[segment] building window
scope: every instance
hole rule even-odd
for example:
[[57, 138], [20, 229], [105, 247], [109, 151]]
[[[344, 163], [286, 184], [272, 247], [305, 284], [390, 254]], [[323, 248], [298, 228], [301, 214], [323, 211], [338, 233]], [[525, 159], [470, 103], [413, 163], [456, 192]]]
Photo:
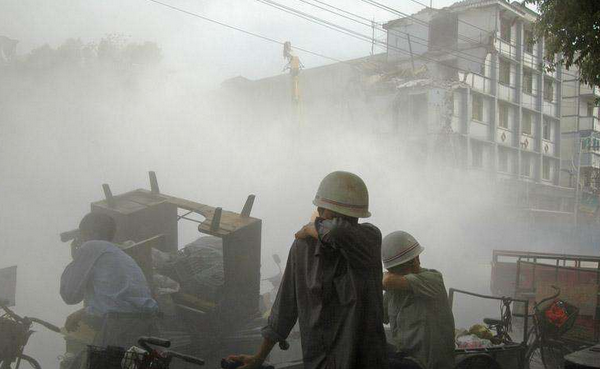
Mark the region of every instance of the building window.
[[594, 104], [590, 102], [588, 102], [587, 105], [587, 116], [592, 117], [590, 116], [594, 116]]
[[528, 112], [523, 111], [522, 120], [522, 133], [528, 134], [531, 135], [532, 131], [532, 115]]
[[544, 78], [544, 100], [548, 102], [552, 102], [554, 99], [554, 89], [553, 82], [552, 80], [548, 78]]
[[551, 164], [549, 159], [547, 158], [543, 158], [542, 174], [542, 178], [545, 180], [550, 180], [550, 172]]
[[481, 95], [477, 94], [473, 94], [472, 97], [472, 119], [475, 120], [479, 121], [483, 121], [483, 98]]
[[499, 103], [499, 127], [506, 128], [508, 128], [508, 122], [509, 108], [507, 104], [503, 103]]
[[471, 144], [472, 160], [472, 166], [475, 168], [483, 168], [483, 146], [481, 143], [477, 142], [472, 142]]
[[501, 39], [507, 42], [511, 42], [511, 24], [510, 20], [503, 18], [501, 18], [500, 25], [500, 35]]
[[544, 121], [543, 124], [543, 138], [546, 140], [550, 140], [551, 134], [551, 123], [547, 121]]
[[529, 156], [525, 155], [522, 156], [521, 165], [521, 175], [526, 177], [530, 177], [531, 175], [531, 161]]
[[499, 66], [499, 82], [506, 85], [510, 85], [510, 62], [507, 61], [503, 59], [500, 59]]
[[505, 150], [499, 150], [498, 155], [498, 171], [508, 173], [509, 169], [508, 164], [508, 158], [509, 156], [507, 151]]
[[526, 52], [532, 54], [533, 54], [534, 42], [533, 35], [532, 31], [528, 30], [524, 30], [524, 47]]
[[531, 70], [525, 69], [523, 71], [523, 91], [529, 94], [533, 94], [533, 75]]

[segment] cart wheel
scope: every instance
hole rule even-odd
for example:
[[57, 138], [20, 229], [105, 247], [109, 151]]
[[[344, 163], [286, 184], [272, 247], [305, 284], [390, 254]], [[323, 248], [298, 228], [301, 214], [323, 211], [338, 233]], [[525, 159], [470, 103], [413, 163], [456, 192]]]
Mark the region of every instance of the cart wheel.
[[458, 361], [455, 366], [455, 369], [501, 369], [501, 367], [495, 359], [491, 356], [482, 352], [481, 354], [468, 355]]
[[536, 340], [529, 348], [526, 355], [525, 369], [562, 369], [564, 366], [564, 356], [571, 352], [565, 346], [554, 342], [546, 342], [542, 343]]
[[41, 369], [40, 364], [33, 358], [29, 356], [22, 354], [16, 359], [14, 363], [12, 363], [7, 360], [0, 361], [0, 368], [5, 369], [9, 369], [13, 367], [17, 368], [30, 369]]

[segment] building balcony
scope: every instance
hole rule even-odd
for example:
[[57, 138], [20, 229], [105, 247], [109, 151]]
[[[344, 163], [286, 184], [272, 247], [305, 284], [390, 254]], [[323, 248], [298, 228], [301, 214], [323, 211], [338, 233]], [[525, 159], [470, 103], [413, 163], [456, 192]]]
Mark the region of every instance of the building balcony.
[[558, 73], [556, 69], [555, 69], [551, 71], [546, 71], [544, 68], [544, 74], [547, 76], [549, 76], [556, 79], [558, 78]]
[[498, 97], [505, 100], [512, 102], [516, 102], [517, 100], [517, 90], [515, 87], [502, 84], [498, 84]]
[[523, 56], [523, 66], [539, 71], [540, 65], [540, 61], [538, 57], [534, 55], [524, 51]]
[[465, 78], [464, 80], [468, 85], [475, 90], [488, 94], [492, 94], [492, 90], [493, 82], [490, 78], [477, 74], [473, 73], [466, 73], [466, 79], [464, 76], [465, 74], [461, 72], [458, 73], [461, 74], [460, 79]]
[[587, 116], [585, 117], [579, 117], [579, 130], [582, 131], [589, 130], [596, 131], [600, 131], [599, 119], [595, 116]]
[[504, 40], [500, 38], [495, 38], [494, 43], [495, 48], [500, 52], [500, 54], [506, 57], [516, 61], [517, 59], [517, 46]]
[[596, 151], [587, 151], [587, 150], [581, 153], [581, 166], [584, 167], [600, 168], [600, 152]]
[[522, 93], [521, 104], [528, 109], [533, 110], [539, 111], [538, 100], [537, 93], [536, 91], [532, 91], [532, 93], [524, 92]]
[[510, 130], [505, 128], [499, 127], [496, 130], [495, 140], [500, 144], [507, 146], [513, 146], [514, 133]]
[[583, 82], [580, 86], [580, 95], [592, 95], [598, 97], [600, 97], [600, 88], [596, 86], [592, 87], [586, 84], [583, 84]]
[[558, 108], [558, 104], [545, 100], [543, 102], [543, 113], [550, 116], [557, 117], [559, 112]]
[[522, 133], [519, 141], [519, 145], [521, 149], [526, 151], [535, 152], [537, 151], [537, 143], [536, 145], [537, 140], [535, 136], [528, 134]]
[[555, 143], [545, 139], [543, 140], [542, 141], [542, 152], [544, 155], [551, 156], [559, 156], [557, 152]]

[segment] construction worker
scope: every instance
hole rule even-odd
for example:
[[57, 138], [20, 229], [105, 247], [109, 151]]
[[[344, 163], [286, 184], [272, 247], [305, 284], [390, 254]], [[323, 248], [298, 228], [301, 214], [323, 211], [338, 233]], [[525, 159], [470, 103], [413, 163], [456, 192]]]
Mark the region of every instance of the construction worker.
[[390, 323], [393, 339], [398, 353], [390, 359], [390, 368], [401, 367], [404, 355], [416, 358], [426, 369], [442, 369], [454, 367], [454, 321], [442, 275], [437, 270], [421, 268], [419, 256], [425, 249], [409, 234], [400, 230], [390, 234], [384, 238], [382, 248], [382, 260], [387, 271], [383, 278], [385, 318], [386, 323]]
[[352, 369], [387, 368], [386, 341], [383, 325], [383, 295], [381, 280], [383, 274], [380, 260], [381, 236], [379, 229], [368, 223], [359, 224], [357, 219], [369, 217], [367, 187], [359, 177], [351, 173], [338, 171], [327, 175], [321, 182], [313, 203], [318, 209], [318, 217], [299, 231], [290, 251], [282, 281], [266, 327], [262, 329], [263, 343], [258, 353], [254, 355], [230, 355], [229, 360], [244, 363], [243, 369], [258, 368], [263, 363], [276, 343], [285, 340], [297, 321], [299, 322], [304, 364], [304, 368]]
[[[99, 213], [89, 213], [80, 221], [78, 242], [82, 244], [75, 252], [73, 260], [65, 269], [61, 277], [60, 293], [65, 303], [70, 305], [77, 304], [83, 301], [85, 307], [70, 315], [66, 320], [65, 327], [67, 331], [73, 331], [77, 329], [81, 321], [98, 332], [104, 326], [106, 316], [111, 313], [127, 313], [150, 314], [157, 312], [158, 308], [157, 302], [153, 299], [143, 272], [134, 260], [112, 242], [116, 231], [115, 221], [107, 215]], [[116, 336], [123, 336], [116, 332], [112, 332]], [[108, 339], [102, 336], [102, 340]]]

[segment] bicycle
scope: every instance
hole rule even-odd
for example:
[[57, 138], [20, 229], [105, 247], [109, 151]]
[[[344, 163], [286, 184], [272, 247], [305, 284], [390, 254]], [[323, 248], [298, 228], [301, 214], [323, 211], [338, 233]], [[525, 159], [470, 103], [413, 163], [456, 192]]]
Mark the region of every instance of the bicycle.
[[539, 368], [552, 369], [564, 368], [564, 356], [581, 348], [582, 344], [561, 337], [572, 328], [578, 316], [579, 310], [576, 306], [570, 304], [563, 300], [557, 299], [561, 292], [559, 288], [552, 286], [557, 291], [553, 295], [543, 299], [533, 305], [533, 325], [530, 330], [529, 335], [530, 339], [526, 356], [526, 369], [535, 369]]
[[138, 342], [142, 349], [133, 347], [128, 350], [120, 347], [110, 346], [106, 347], [88, 346], [87, 369], [168, 369], [173, 358], [179, 359], [185, 362], [200, 366], [204, 365], [204, 360], [196, 357], [169, 350], [157, 350], [151, 346], [157, 346], [162, 348], [166, 348], [170, 347], [171, 342], [165, 339], [154, 337], [139, 337]]
[[[32, 357], [24, 354], [24, 349], [27, 344], [29, 339], [34, 332], [31, 328], [34, 322], [44, 327], [57, 333], [61, 332], [59, 327], [37, 318], [29, 317], [22, 317], [11, 310], [8, 306], [8, 301], [0, 300], [0, 307], [4, 312], [0, 317], [0, 369], [19, 369], [24, 361], [33, 369], [41, 369], [40, 364]], [[13, 362], [16, 365], [12, 366]]]

